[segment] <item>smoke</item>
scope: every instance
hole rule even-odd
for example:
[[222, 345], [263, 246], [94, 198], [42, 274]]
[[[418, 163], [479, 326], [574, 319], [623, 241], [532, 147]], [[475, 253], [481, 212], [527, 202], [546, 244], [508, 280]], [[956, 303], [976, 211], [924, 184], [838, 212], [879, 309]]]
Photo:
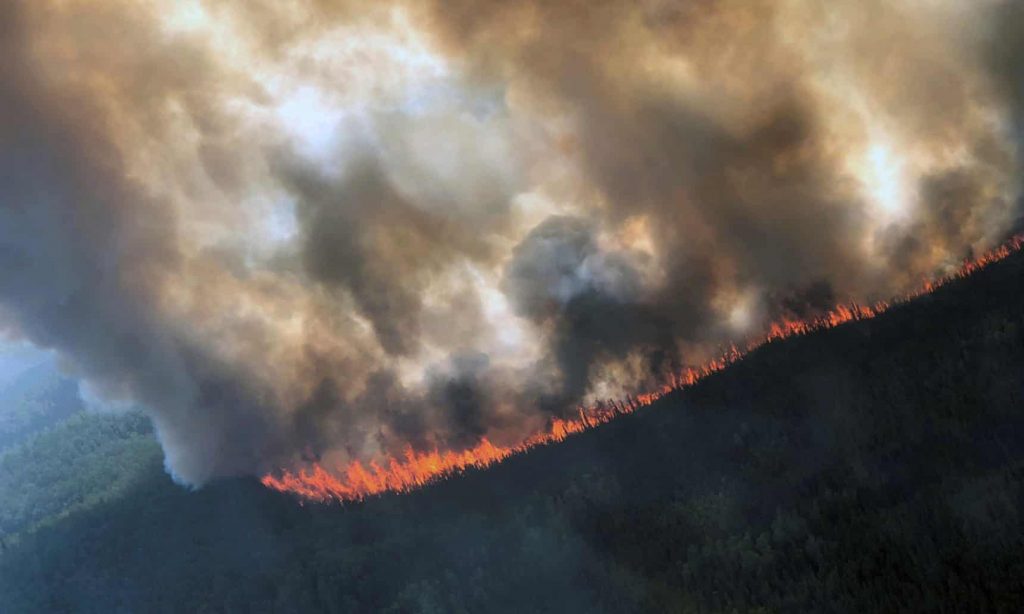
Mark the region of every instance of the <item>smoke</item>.
[[354, 3], [119, 0], [55, 2], [14, 0], [0, 10], [0, 326], [61, 355], [99, 395], [148, 408], [174, 477], [188, 485], [322, 459], [341, 462], [434, 447], [458, 450], [481, 440], [514, 443], [578, 405], [643, 389], [719, 346], [755, 335], [778, 314], [809, 315], [835, 301], [886, 299], [1000, 241], [1018, 222], [1024, 33], [1019, 6], [1011, 2], [662, 0], [642, 2], [385, 2], [368, 9]]

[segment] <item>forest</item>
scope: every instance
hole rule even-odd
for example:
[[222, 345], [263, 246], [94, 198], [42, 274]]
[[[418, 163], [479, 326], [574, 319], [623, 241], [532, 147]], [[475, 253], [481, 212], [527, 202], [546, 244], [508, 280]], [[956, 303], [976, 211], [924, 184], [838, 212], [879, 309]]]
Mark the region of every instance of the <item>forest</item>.
[[76, 412], [0, 451], [0, 612], [711, 612], [1022, 611], [1024, 607], [1024, 404], [1024, 256], [1020, 254], [872, 319], [764, 346], [736, 365], [632, 415], [484, 470], [472, 471], [410, 494], [381, 496], [347, 505], [308, 503], [265, 489], [254, 479], [224, 480], [194, 491], [174, 484], [163, 469], [161, 452], [146, 418], [136, 413], [110, 415]]

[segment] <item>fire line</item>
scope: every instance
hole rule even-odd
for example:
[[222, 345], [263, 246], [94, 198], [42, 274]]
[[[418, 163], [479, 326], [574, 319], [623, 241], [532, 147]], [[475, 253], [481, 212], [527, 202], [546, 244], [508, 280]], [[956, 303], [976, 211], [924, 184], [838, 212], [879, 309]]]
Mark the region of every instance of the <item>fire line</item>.
[[600, 406], [579, 409], [578, 417], [553, 419], [546, 430], [530, 436], [517, 445], [507, 447], [495, 445], [485, 438], [472, 448], [460, 451], [442, 451], [418, 452], [407, 446], [404, 455], [366, 463], [355, 461], [335, 473], [318, 463], [298, 471], [285, 470], [261, 477], [262, 485], [275, 490], [290, 493], [311, 501], [355, 501], [386, 492], [406, 492], [459, 474], [470, 468], [483, 468], [535, 447], [565, 440], [569, 436], [588, 430], [649, 405], [673, 391], [685, 389], [735, 363], [752, 351], [771, 342], [836, 327], [847, 322], [871, 319], [892, 307], [929, 293], [956, 279], [964, 278], [993, 263], [1004, 259], [1024, 246], [1024, 235], [1017, 235], [1002, 245], [972, 260], [967, 260], [953, 273], [933, 281], [927, 281], [914, 291], [891, 301], [881, 301], [869, 306], [852, 303], [838, 305], [821, 316], [805, 320], [783, 320], [773, 323], [765, 334], [742, 349], [732, 346], [717, 358], [699, 367], [689, 367], [672, 377], [658, 389]]

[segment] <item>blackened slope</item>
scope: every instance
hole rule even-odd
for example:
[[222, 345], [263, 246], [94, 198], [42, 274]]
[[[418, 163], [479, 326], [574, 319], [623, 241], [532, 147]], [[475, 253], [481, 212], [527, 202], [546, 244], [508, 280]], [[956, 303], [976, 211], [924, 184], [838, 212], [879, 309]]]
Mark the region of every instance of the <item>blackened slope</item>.
[[72, 515], [57, 525], [18, 537], [0, 560], [0, 596], [11, 611], [55, 610], [214, 611], [670, 611], [677, 610], [858, 611], [933, 610], [953, 602], [968, 610], [1018, 611], [1024, 604], [1024, 532], [1020, 515], [1024, 482], [1024, 259], [1020, 254], [871, 321], [766, 346], [743, 362], [655, 406], [569, 440], [406, 496], [387, 496], [354, 506], [303, 506], [249, 482], [223, 483], [193, 494], [177, 489], [155, 472], [126, 495]]

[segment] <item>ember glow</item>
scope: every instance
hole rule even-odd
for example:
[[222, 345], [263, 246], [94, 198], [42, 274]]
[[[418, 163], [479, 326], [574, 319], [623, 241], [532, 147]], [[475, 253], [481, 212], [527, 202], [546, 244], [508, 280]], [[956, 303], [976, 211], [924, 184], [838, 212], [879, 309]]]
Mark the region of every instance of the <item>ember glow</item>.
[[966, 261], [952, 274], [923, 284], [912, 292], [891, 302], [878, 302], [869, 306], [854, 304], [840, 305], [815, 318], [806, 320], [785, 320], [772, 324], [765, 335], [751, 343], [743, 350], [733, 347], [719, 357], [698, 368], [688, 368], [671, 378], [670, 382], [653, 391], [587, 408], [580, 408], [578, 418], [554, 418], [547, 429], [511, 447], [495, 446], [485, 438], [475, 447], [459, 451], [433, 451], [421, 454], [408, 447], [402, 456], [385, 458], [381, 462], [371, 461], [367, 464], [355, 461], [345, 467], [329, 470], [318, 462], [300, 471], [284, 471], [263, 476], [261, 482], [267, 487], [314, 501], [355, 501], [386, 492], [406, 492], [458, 474], [469, 468], [484, 468], [535, 447], [562, 441], [572, 435], [593, 428], [653, 403], [671, 392], [685, 389], [740, 360], [748, 353], [768, 343], [835, 327], [848, 322], [873, 318], [891, 307], [933, 291], [953, 280], [963, 278], [1020, 250], [1024, 243], [1024, 235], [1018, 235], [1003, 245], [975, 259]]
[[106, 403], [140, 405], [151, 417], [173, 479], [195, 487], [225, 476], [265, 476], [268, 484], [341, 499], [410, 487], [571, 434], [648, 403], [658, 395], [723, 366], [744, 352], [713, 361], [721, 349], [872, 315], [878, 300], [903, 295], [1013, 235], [1021, 226], [1021, 34], [1004, 17], [1015, 9], [1010, 0], [774, 0], [630, 1], [356, 0], [5, 0], [0, 12], [0, 331], [53, 352]]

